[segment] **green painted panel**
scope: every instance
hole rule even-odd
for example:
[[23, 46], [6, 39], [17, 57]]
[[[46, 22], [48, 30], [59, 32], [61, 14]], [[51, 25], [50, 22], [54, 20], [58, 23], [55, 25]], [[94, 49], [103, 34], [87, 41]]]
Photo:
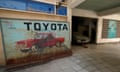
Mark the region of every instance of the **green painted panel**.
[[116, 38], [117, 28], [117, 22], [115, 21], [110, 20], [109, 22], [108, 29], [108, 38]]

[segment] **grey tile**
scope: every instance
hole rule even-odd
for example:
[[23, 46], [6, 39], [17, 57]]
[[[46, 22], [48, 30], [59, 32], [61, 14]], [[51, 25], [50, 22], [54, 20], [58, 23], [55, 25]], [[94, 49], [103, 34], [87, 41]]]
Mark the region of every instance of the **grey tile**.
[[76, 72], [90, 72], [86, 70], [84, 70], [86, 69], [82, 69]]
[[0, 67], [0, 72], [5, 72], [5, 68], [4, 67]]
[[76, 71], [78, 71], [82, 69], [83, 68], [78, 65], [75, 66], [73, 66], [73, 69]]
[[67, 68], [62, 71], [64, 72], [77, 72], [72, 68]]
[[46, 64], [42, 65], [40, 65], [29, 68], [23, 70], [15, 71], [16, 72], [25, 72], [23, 71], [28, 72], [120, 72], [120, 47], [119, 49], [120, 44], [106, 44], [100, 45], [88, 44], [89, 48], [86, 49], [79, 46], [72, 46], [74, 47], [73, 52], [73, 56], [69, 57], [62, 58], [60, 59], [54, 60]]
[[99, 70], [94, 70], [96, 71], [91, 71], [94, 72], [103, 72]]
[[84, 69], [90, 71], [91, 72], [97, 70], [97, 68], [93, 66], [87, 66], [89, 67], [85, 67]]
[[112, 72], [110, 69], [104, 68], [100, 70], [103, 72]]

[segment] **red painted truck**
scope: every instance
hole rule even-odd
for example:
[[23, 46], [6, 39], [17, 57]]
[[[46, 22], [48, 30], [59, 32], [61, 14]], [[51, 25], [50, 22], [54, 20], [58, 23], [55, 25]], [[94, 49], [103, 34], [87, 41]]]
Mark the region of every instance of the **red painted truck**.
[[16, 42], [16, 48], [20, 49], [22, 52], [27, 52], [34, 49], [39, 50], [44, 49], [42, 48], [50, 47], [50, 48], [54, 46], [59, 47], [64, 43], [64, 38], [62, 37], [55, 37], [55, 34], [51, 33], [36, 33], [33, 39], [21, 40]]

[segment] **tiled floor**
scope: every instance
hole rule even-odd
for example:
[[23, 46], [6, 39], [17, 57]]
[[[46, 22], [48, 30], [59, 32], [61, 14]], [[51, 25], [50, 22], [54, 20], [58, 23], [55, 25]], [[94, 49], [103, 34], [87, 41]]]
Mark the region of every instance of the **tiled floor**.
[[87, 44], [88, 48], [84, 48], [80, 46], [72, 46], [73, 52], [73, 56], [55, 60], [52, 61], [42, 65], [38, 65], [27, 68], [21, 70], [13, 71], [16, 72], [120, 72], [120, 44], [108, 44], [98, 45], [94, 45], [90, 44], [92, 45], [88, 45]]

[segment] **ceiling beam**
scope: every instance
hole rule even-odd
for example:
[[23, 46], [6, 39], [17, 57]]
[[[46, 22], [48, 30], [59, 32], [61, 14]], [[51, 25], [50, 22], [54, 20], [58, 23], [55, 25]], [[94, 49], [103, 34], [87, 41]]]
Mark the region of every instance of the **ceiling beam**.
[[69, 6], [72, 8], [78, 7], [77, 6], [87, 0], [69, 0]]
[[119, 13], [120, 11], [120, 7], [116, 7], [116, 8], [109, 9], [99, 12], [96, 13], [100, 16], [103, 16], [112, 14]]

